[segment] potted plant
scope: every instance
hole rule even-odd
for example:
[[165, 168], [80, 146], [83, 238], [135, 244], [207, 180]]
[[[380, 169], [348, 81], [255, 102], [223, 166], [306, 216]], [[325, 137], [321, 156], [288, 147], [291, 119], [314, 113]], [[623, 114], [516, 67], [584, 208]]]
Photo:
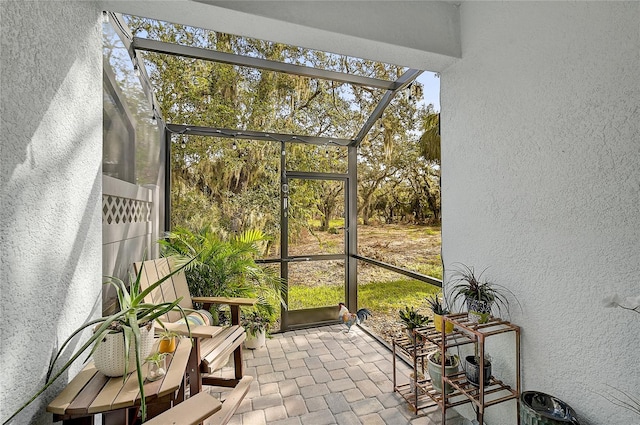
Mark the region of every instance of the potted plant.
[[465, 359], [465, 375], [470, 384], [477, 387], [480, 382], [480, 364], [483, 363], [483, 386], [489, 385], [492, 371], [491, 357], [485, 353], [483, 362], [481, 362], [478, 350], [478, 343], [475, 343], [475, 354], [466, 356]]
[[[193, 258], [193, 262], [185, 269], [191, 295], [195, 296], [259, 298], [258, 305], [271, 313], [276, 310], [272, 307], [281, 304], [286, 308], [283, 295], [287, 287], [274, 269], [257, 264], [255, 260], [261, 253], [261, 245], [268, 243], [268, 237], [259, 230], [247, 230], [238, 234], [230, 234], [211, 226], [206, 226], [196, 232], [179, 226], [168, 234], [166, 238], [159, 241], [164, 256], [176, 255], [180, 257]], [[214, 326], [224, 321], [224, 312], [221, 306], [215, 306], [211, 312]]]
[[[120, 310], [113, 314], [86, 322], [73, 332], [63, 343], [51, 362], [48, 371], [45, 384], [25, 403], [7, 419], [7, 422], [29, 405], [41, 394], [46, 390], [82, 355], [88, 351], [92, 356], [108, 340], [119, 341], [114, 345], [119, 348], [120, 355], [124, 364], [124, 376], [133, 371], [129, 359], [133, 356], [140, 394], [142, 422], [146, 419], [146, 407], [144, 391], [144, 381], [141, 365], [150, 352], [144, 353], [142, 348], [143, 342], [142, 334], [150, 332], [153, 339], [153, 332], [152, 327], [154, 322], [160, 322], [159, 318], [170, 311], [178, 311], [185, 319], [186, 313], [179, 304], [182, 298], [170, 303], [166, 302], [156, 304], [144, 302], [144, 298], [152, 291], [166, 280], [187, 266], [190, 262], [185, 262], [182, 266], [142, 290], [140, 284], [142, 269], [132, 280], [129, 287], [120, 279], [113, 277], [108, 277], [106, 282], [115, 286]], [[79, 347], [59, 370], [54, 373], [54, 369], [58, 360], [72, 340], [86, 329], [94, 329], [93, 333], [86, 342]]]
[[148, 366], [147, 380], [153, 381], [160, 379], [165, 376], [166, 372], [166, 356], [170, 353], [158, 351], [145, 358]]
[[405, 326], [407, 334], [414, 345], [418, 344], [419, 345], [423, 343], [423, 340], [421, 336], [415, 332], [415, 329], [427, 326], [430, 319], [426, 316], [420, 313], [412, 306], [405, 306], [404, 309], [399, 310], [399, 315], [400, 319]]
[[[433, 388], [438, 392], [442, 392], [442, 365], [443, 357], [442, 352], [438, 350], [431, 353], [427, 356], [427, 366], [429, 375], [431, 378]], [[458, 356], [445, 352], [444, 356], [445, 376], [450, 376], [458, 373], [460, 364]], [[445, 386], [445, 391], [448, 395], [453, 391], [453, 387], [447, 383]]]
[[419, 386], [420, 385], [416, 386], [416, 382], [422, 385], [425, 380], [425, 377], [423, 373], [419, 371], [414, 372], [416, 373], [412, 372], [410, 374], [410, 389], [411, 393], [415, 393], [417, 387], [420, 391], [420, 393], [424, 393], [424, 389]]
[[247, 349], [258, 349], [264, 346], [266, 341], [266, 337], [271, 323], [270, 315], [266, 312], [262, 312], [258, 310], [255, 310], [244, 316], [242, 323], [247, 335], [244, 344]]
[[177, 344], [176, 339], [180, 336], [177, 332], [170, 330], [164, 327], [163, 330], [155, 335], [159, 337], [158, 350], [159, 353], [173, 353], [176, 349]]
[[[433, 296], [427, 298], [426, 300], [433, 313], [434, 317], [434, 326], [437, 332], [442, 332], [443, 316], [450, 313], [443, 300], [441, 301], [435, 293]], [[450, 333], [454, 330], [454, 326], [452, 322], [445, 322], [445, 333]]]
[[492, 309], [496, 308], [498, 314], [508, 313], [509, 305], [508, 294], [513, 295], [507, 288], [489, 281], [483, 278], [484, 271], [477, 275], [472, 267], [460, 264], [458, 268], [452, 273], [450, 281], [449, 298], [453, 304], [460, 299], [466, 303], [469, 320], [475, 323], [486, 323], [491, 315]]

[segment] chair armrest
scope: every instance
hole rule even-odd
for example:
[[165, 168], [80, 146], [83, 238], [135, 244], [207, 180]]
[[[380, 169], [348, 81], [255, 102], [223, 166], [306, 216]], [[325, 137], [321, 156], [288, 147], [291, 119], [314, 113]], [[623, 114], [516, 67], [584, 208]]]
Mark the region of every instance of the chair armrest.
[[[188, 329], [186, 324], [180, 324], [165, 322], [164, 325], [167, 329], [177, 333], [181, 336], [190, 336], [194, 338], [211, 338], [221, 332], [222, 328], [218, 326], [198, 325], [191, 325]], [[162, 329], [155, 328], [160, 333]]]
[[244, 306], [253, 306], [257, 303], [257, 299], [251, 298], [242, 298], [220, 297], [192, 297], [192, 302], [212, 305], [213, 304], [222, 304]]
[[212, 297], [192, 297], [192, 302], [197, 303], [202, 303], [205, 309], [209, 310], [213, 304], [226, 304], [230, 306], [231, 312], [231, 321], [233, 325], [240, 325], [240, 306], [253, 306], [257, 303], [257, 299], [249, 298]]

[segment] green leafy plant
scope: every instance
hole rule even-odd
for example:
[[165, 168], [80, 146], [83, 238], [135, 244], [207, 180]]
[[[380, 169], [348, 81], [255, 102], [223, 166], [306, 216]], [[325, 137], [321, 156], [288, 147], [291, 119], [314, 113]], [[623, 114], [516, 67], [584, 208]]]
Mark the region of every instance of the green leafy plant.
[[[255, 260], [261, 251], [260, 244], [268, 242], [268, 238], [259, 230], [248, 230], [237, 235], [230, 235], [207, 225], [197, 232], [184, 228], [177, 228], [168, 234], [166, 239], [160, 241], [164, 256], [173, 255], [195, 259], [185, 270], [191, 296], [203, 296], [257, 298], [260, 307], [273, 314], [279, 304], [285, 305], [283, 295], [286, 288], [283, 281], [274, 270], [257, 264]], [[220, 311], [212, 311], [214, 322], [218, 318]]]
[[423, 327], [427, 325], [430, 320], [428, 317], [420, 313], [412, 306], [405, 306], [404, 309], [399, 310], [399, 319], [403, 322], [407, 329], [412, 330], [419, 327]]
[[169, 353], [156, 351], [150, 355], [145, 358], [145, 360], [149, 366], [147, 377], [148, 381], [154, 381], [160, 378], [166, 374], [165, 365], [165, 359]]
[[[50, 364], [47, 374], [45, 384], [25, 403], [3, 423], [6, 424], [44, 392], [82, 355], [89, 350], [87, 361], [108, 333], [122, 333], [124, 337], [125, 375], [122, 379], [126, 379], [131, 343], [135, 348], [135, 352], [137, 371], [137, 378], [140, 392], [142, 421], [146, 420], [146, 407], [144, 391], [144, 379], [142, 374], [141, 343], [141, 336], [140, 329], [156, 321], [161, 323], [159, 318], [170, 311], [178, 311], [186, 319], [186, 312], [179, 304], [181, 297], [173, 302], [165, 302], [157, 304], [144, 302], [144, 298], [156, 288], [184, 267], [188, 266], [189, 260], [171, 273], [142, 290], [140, 285], [142, 269], [131, 280], [129, 289], [122, 280], [114, 277], [108, 277], [105, 283], [115, 286], [120, 309], [117, 313], [89, 321], [79, 327], [63, 342]], [[92, 336], [82, 345], [78, 348], [66, 363], [54, 373], [56, 363], [69, 343], [79, 334], [87, 329], [94, 329]]]
[[170, 353], [161, 353], [156, 351], [152, 354], [146, 357], [145, 360], [146, 361], [150, 363], [153, 363], [159, 366], [161, 361]]
[[461, 299], [468, 302], [471, 300], [486, 303], [491, 306], [495, 306], [499, 314], [508, 313], [510, 304], [509, 300], [506, 296], [510, 295], [519, 304], [513, 293], [503, 286], [490, 281], [483, 277], [484, 271], [476, 275], [474, 268], [460, 263], [457, 263], [449, 281], [447, 292], [448, 298], [452, 304]]
[[444, 300], [440, 300], [440, 299], [435, 293], [431, 296], [426, 298], [427, 303], [434, 314], [438, 315], [442, 315], [449, 314], [450, 312], [445, 303]]
[[[445, 366], [452, 366], [459, 363], [459, 356], [445, 351], [444, 358], [445, 356]], [[442, 352], [438, 350], [433, 353], [428, 359], [440, 366], [442, 359]]]
[[[610, 385], [607, 385], [611, 390], [609, 394], [602, 396], [613, 404], [631, 411], [640, 416], [640, 396], [631, 394]], [[603, 305], [608, 308], [615, 307], [634, 312], [640, 314], [640, 295], [623, 298], [617, 294], [606, 297], [603, 301]]]
[[175, 337], [179, 337], [180, 335], [179, 333], [172, 330], [168, 329], [165, 327], [163, 327], [163, 330], [159, 332], [156, 332], [156, 336], [161, 340], [170, 340], [170, 339]]
[[254, 337], [259, 333], [262, 332], [268, 333], [272, 322], [271, 316], [267, 313], [257, 309], [245, 315], [243, 315], [242, 324], [248, 334]]

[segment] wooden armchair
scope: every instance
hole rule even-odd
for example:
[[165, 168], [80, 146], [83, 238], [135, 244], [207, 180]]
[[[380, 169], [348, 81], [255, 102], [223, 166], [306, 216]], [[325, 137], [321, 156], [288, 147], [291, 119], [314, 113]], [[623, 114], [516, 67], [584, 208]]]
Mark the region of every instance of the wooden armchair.
[[[180, 271], [164, 282], [149, 294], [147, 301], [153, 303], [172, 302], [181, 297], [180, 306], [186, 309], [194, 309], [194, 303], [201, 303], [207, 311], [215, 304], [225, 304], [230, 306], [231, 314], [231, 326], [212, 326], [204, 325], [190, 326], [191, 334], [194, 339], [194, 343], [188, 368], [188, 378], [191, 395], [199, 393], [204, 385], [236, 387], [238, 392], [234, 390], [226, 400], [234, 399], [235, 408], [225, 401], [221, 411], [230, 417], [247, 393], [252, 377], [243, 375], [242, 344], [246, 337], [245, 330], [240, 324], [240, 306], [254, 306], [258, 300], [243, 298], [205, 297], [191, 297], [184, 271]], [[171, 273], [171, 259], [161, 258], [133, 264], [136, 272], [141, 272], [141, 285], [142, 289]], [[167, 328], [187, 335], [187, 325], [174, 323], [181, 317], [179, 312], [170, 312], [161, 319]], [[231, 354], [233, 354], [234, 366], [234, 378], [211, 375], [218, 369], [227, 363]], [[220, 412], [214, 416], [220, 416]]]

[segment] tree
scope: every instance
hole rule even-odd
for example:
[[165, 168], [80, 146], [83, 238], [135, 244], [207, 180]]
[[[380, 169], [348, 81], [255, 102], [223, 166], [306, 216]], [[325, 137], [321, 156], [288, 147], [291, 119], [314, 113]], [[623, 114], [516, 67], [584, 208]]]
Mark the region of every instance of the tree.
[[[278, 133], [347, 138], [354, 137], [377, 105], [383, 93], [380, 89], [155, 53], [146, 52], [143, 57], [157, 98], [168, 122], [217, 128], [256, 130]], [[262, 228], [276, 245], [279, 237], [279, 193], [281, 142], [229, 139], [177, 134], [171, 138], [172, 194], [172, 225], [185, 225], [195, 231], [208, 222], [215, 222], [229, 230], [240, 231], [252, 228]], [[413, 88], [402, 92], [392, 101], [378, 125], [362, 143], [359, 150], [359, 212], [367, 224], [371, 218], [383, 186], [394, 184], [417, 148], [416, 134], [431, 112], [410, 99], [410, 92], [419, 97], [420, 86], [415, 82]], [[385, 79], [394, 80], [405, 71], [400, 67], [200, 29], [139, 18], [128, 18], [132, 33], [163, 41]], [[322, 146], [286, 143], [286, 170], [346, 173], [347, 148], [332, 145]], [[344, 185], [334, 186], [331, 181], [318, 188], [317, 181], [303, 180], [306, 189], [298, 192], [315, 195], [313, 207], [321, 221], [321, 229], [328, 229], [331, 217], [342, 213], [339, 200], [344, 198]], [[293, 214], [289, 221], [291, 227], [309, 227], [306, 214]]]

